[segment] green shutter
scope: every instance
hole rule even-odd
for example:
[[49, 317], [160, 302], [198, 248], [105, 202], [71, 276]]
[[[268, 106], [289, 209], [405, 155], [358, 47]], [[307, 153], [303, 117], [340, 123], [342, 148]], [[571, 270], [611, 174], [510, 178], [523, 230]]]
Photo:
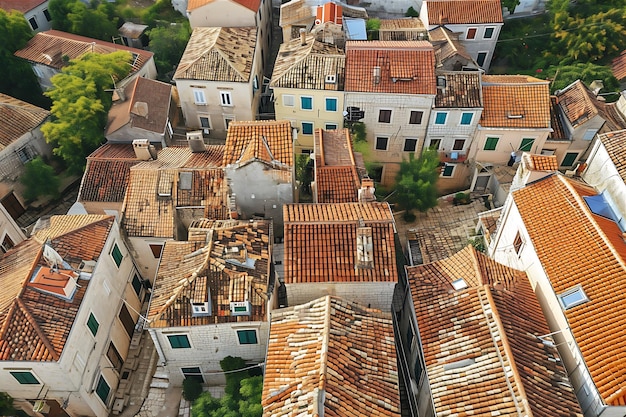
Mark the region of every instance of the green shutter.
[[39, 384], [39, 382], [33, 374], [29, 371], [13, 371], [9, 373], [21, 384]]
[[578, 156], [578, 153], [566, 153], [566, 154], [561, 164], [562, 166], [566, 166], [568, 167], [573, 165], [575, 163], [574, 162]]
[[140, 296], [142, 286], [143, 286], [141, 281], [139, 277], [135, 274], [132, 281], [132, 285], [134, 290], [138, 297]]
[[99, 326], [99, 324], [93, 313], [90, 313], [87, 323], [87, 325], [93, 335], [96, 336]]
[[241, 344], [258, 344], [257, 340], [256, 331], [254, 330], [238, 330], [237, 333], [240, 345]]
[[167, 337], [169, 341], [171, 346], [173, 349], [186, 348], [191, 348], [190, 343], [188, 338], [187, 335], [168, 335]]
[[532, 148], [532, 146], [534, 142], [534, 138], [523, 138], [519, 148], [520, 151], [530, 152]]
[[484, 148], [484, 150], [495, 150], [497, 146], [499, 139], [500, 138], [492, 137], [487, 137], [486, 142]]
[[111, 255], [113, 258], [115, 262], [118, 267], [120, 266], [123, 259], [123, 256], [117, 244], [114, 244], [113, 249], [111, 253]]
[[100, 375], [96, 389], [96, 393], [103, 403], [108, 404], [108, 399], [110, 391], [110, 387], [102, 375]]

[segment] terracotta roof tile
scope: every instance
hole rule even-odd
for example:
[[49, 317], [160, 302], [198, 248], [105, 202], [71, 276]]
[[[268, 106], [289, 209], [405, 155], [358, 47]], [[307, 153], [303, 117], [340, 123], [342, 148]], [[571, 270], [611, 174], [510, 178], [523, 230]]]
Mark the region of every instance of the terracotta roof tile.
[[503, 23], [502, 7], [499, 0], [423, 0], [426, 6], [429, 25], [460, 24], [474, 24]]
[[[583, 416], [555, 347], [542, 343], [538, 337], [550, 333], [549, 328], [525, 273], [499, 264], [469, 246], [452, 256], [434, 263], [407, 268], [410, 286], [418, 324], [426, 368], [437, 415], [464, 415], [469, 410], [475, 415], [488, 415]], [[467, 287], [455, 290], [452, 282], [463, 278]]]
[[[311, 282], [391, 282], [397, 281], [396, 253], [394, 240], [395, 234], [395, 224], [388, 203], [369, 203], [317, 204], [288, 204], [283, 207], [285, 231], [284, 251], [285, 282], [289, 284]], [[360, 227], [371, 228], [373, 262], [371, 267], [357, 267], [357, 231]]]
[[0, 0], [0, 8], [8, 11], [12, 10], [16, 10], [23, 14], [48, 1], [49, 0]]
[[[346, 46], [346, 71], [345, 90], [353, 92], [414, 94], [425, 94], [432, 95], [436, 94], [436, 89], [434, 51], [432, 45], [426, 41], [347, 41]], [[376, 67], [380, 67], [380, 77], [374, 77], [374, 71]]]
[[534, 128], [550, 128], [550, 103], [549, 82], [528, 76], [512, 75], [483, 75], [483, 97], [484, 109], [482, 113], [480, 124], [485, 127]]
[[445, 88], [438, 88], [435, 100], [435, 106], [439, 108], [482, 108], [482, 97], [480, 72], [476, 71], [468, 71], [466, 72], [438, 72], [436, 76], [445, 78]]
[[360, 180], [357, 170], [348, 129], [343, 129], [326, 131], [318, 128], [315, 133], [314, 153], [315, 157], [315, 191], [318, 203], [338, 203], [357, 202], [360, 185]]
[[127, 51], [137, 55], [137, 60], [131, 72], [135, 72], [141, 68], [153, 57], [153, 53], [148, 51], [129, 47], [100, 40], [81, 36], [55, 30], [36, 33], [24, 48], [15, 52], [15, 55], [29, 61], [49, 66], [59, 70], [66, 65], [65, 56], [72, 60], [80, 57], [86, 53], [93, 52], [102, 54], [106, 54], [118, 51]]
[[130, 168], [140, 162], [135, 156], [133, 148], [131, 144], [105, 144], [88, 157], [85, 172], [80, 186], [78, 201], [111, 202], [122, 202], [125, 195], [129, 180], [130, 172]]
[[607, 404], [623, 404], [626, 399], [626, 370], [613, 364], [626, 361], [626, 320], [621, 312], [626, 308], [623, 295], [626, 290], [626, 244], [623, 240], [621, 231], [616, 223], [591, 212], [582, 197], [596, 195], [595, 189], [556, 173], [511, 193], [542, 266], [556, 294], [560, 294], [577, 285], [581, 286], [590, 301], [568, 309], [564, 313], [588, 368], [601, 396]]
[[598, 100], [590, 89], [582, 82], [582, 81], [578, 80], [557, 93], [557, 98], [564, 115], [574, 128], [578, 127], [597, 116], [602, 117], [605, 121], [605, 125], [602, 127], [601, 132], [617, 130], [626, 128], [626, 120], [616, 107], [616, 103], [608, 103]]
[[[232, 0], [233, 3], [239, 4], [252, 11], [257, 12], [260, 6], [261, 2], [260, 0]], [[215, 1], [216, 0], [189, 0], [187, 6], [187, 11], [192, 11], [198, 8], [202, 7]]]
[[445, 62], [458, 56], [469, 62], [475, 62], [471, 56], [466, 50], [459, 40], [459, 34], [455, 33], [444, 27], [438, 27], [429, 31], [429, 38], [434, 47], [437, 66], [443, 66]]
[[525, 153], [521, 156], [528, 161], [528, 166], [531, 170], [538, 171], [544, 171], [553, 172], [558, 170], [559, 165], [555, 155], [545, 155]]
[[220, 28], [216, 27], [199, 27], [194, 29], [175, 73], [174, 79], [186, 79], [210, 81], [239, 82], [248, 83], [251, 75], [257, 36], [257, 31], [255, 27]]
[[399, 416], [398, 374], [391, 316], [378, 310], [364, 308], [358, 304], [347, 302], [339, 298], [326, 296], [301, 305], [273, 311], [265, 370], [262, 400], [265, 416], [316, 415], [317, 406], [323, 406], [318, 415], [355, 417], [359, 416]]
[[[168, 327], [201, 325], [230, 322], [266, 320], [266, 295], [270, 284], [271, 234], [271, 223], [267, 221], [217, 221], [201, 220], [190, 225], [190, 234], [199, 237], [203, 234], [204, 238], [189, 242], [166, 242], [163, 252], [162, 258], [153, 289], [153, 293], [148, 314], [151, 327]], [[232, 316], [229, 302], [244, 302], [249, 300], [252, 313], [248, 316]], [[192, 311], [192, 302], [208, 302], [212, 315], [202, 316], [195, 316]], [[226, 255], [228, 248], [238, 247], [237, 255], [242, 254], [241, 258]], [[210, 242], [206, 243], [207, 236], [210, 236]]]
[[619, 131], [611, 132], [599, 135], [599, 139], [602, 143], [607, 151], [612, 161], [624, 182], [626, 182], [626, 130], [621, 130]]
[[551, 104], [550, 108], [551, 126], [554, 131], [549, 133], [549, 140], [569, 140], [568, 135], [565, 130], [560, 109], [559, 111], [558, 100], [556, 96], [551, 96], [550, 99]]
[[[235, 121], [230, 123], [227, 135], [224, 155], [223, 166], [236, 163], [244, 163], [252, 159], [270, 163], [277, 161], [287, 166], [293, 166], [293, 152], [292, 129], [289, 121], [281, 121], [267, 120], [265, 121]], [[272, 157], [271, 161], [266, 159]]]
[[612, 60], [611, 67], [614, 76], [619, 80], [626, 78], [626, 49], [620, 53], [620, 55]]
[[7, 95], [0, 93], [0, 151], [1, 151], [27, 133], [43, 124], [49, 116], [51, 112]]

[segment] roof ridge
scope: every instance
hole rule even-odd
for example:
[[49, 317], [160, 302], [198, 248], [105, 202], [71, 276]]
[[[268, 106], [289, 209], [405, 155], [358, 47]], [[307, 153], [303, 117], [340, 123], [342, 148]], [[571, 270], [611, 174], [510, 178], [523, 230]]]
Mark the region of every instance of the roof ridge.
[[18, 306], [22, 312], [26, 317], [29, 323], [33, 328], [39, 337], [46, 348], [48, 350], [55, 361], [59, 360], [60, 356], [48, 338], [40, 327], [30, 311], [19, 297], [15, 301]]
[[[330, 332], [331, 310], [332, 299], [330, 295], [326, 295], [325, 298], [326, 310], [324, 320], [324, 327], [323, 325], [324, 333], [322, 339], [322, 343], [320, 355], [321, 367], [319, 377], [318, 389], [324, 391], [326, 390], [327, 374], [328, 352], [330, 342]], [[314, 407], [319, 406], [319, 397], [314, 399]], [[319, 390], [316, 394], [319, 395]]]
[[[221, 37], [222, 33], [225, 28], [220, 28], [218, 36], [215, 39], [214, 45], [211, 49], [215, 50], [226, 63], [244, 80], [249, 81], [249, 77], [247, 77], [243, 74], [241, 72], [238, 68], [233, 65], [233, 63], [222, 50], [219, 46], [217, 40]], [[256, 49], [256, 46], [253, 48]], [[253, 54], [254, 57], [254, 51]]]
[[[54, 237], [47, 236], [46, 240], [50, 239], [51, 240], [57, 240], [67, 236], [84, 230], [85, 228], [90, 227], [106, 222], [111, 222], [108, 228], [107, 232], [111, 232], [110, 231], [112, 224], [112, 220], [114, 220], [114, 216], [110, 215], [104, 215], [104, 217], [90, 222], [73, 229], [65, 232]], [[38, 241], [41, 241], [36, 237], [34, 238]], [[93, 215], [87, 214], [86, 216], [91, 216]], [[45, 243], [44, 241], [40, 243]]]

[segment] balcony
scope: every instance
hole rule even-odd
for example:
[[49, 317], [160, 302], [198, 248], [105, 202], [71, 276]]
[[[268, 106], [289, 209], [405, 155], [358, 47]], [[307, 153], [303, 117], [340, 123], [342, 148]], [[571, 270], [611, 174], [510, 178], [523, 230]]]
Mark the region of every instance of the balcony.
[[447, 152], [439, 152], [439, 156], [440, 162], [445, 163], [461, 163], [467, 160], [467, 156], [466, 152], [458, 151], [453, 151]]

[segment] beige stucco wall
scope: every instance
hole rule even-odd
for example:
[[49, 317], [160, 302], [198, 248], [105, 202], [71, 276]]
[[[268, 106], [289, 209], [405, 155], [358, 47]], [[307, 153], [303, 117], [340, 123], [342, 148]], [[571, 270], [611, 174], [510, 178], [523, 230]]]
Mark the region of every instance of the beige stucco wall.
[[330, 282], [326, 283], [308, 283], [286, 284], [287, 296], [288, 302], [290, 306], [303, 304], [326, 295], [332, 295], [340, 297], [352, 302], [389, 312], [391, 307], [395, 282]]
[[[495, 164], [506, 164], [510, 158], [511, 152], [518, 151], [523, 138], [535, 138], [534, 142], [529, 153], [539, 154], [544, 147], [547, 137], [549, 133], [549, 129], [512, 129], [482, 128], [479, 126], [469, 152], [470, 159], [480, 162], [487, 162]], [[495, 150], [484, 150], [487, 137], [498, 137], [499, 139]]]

